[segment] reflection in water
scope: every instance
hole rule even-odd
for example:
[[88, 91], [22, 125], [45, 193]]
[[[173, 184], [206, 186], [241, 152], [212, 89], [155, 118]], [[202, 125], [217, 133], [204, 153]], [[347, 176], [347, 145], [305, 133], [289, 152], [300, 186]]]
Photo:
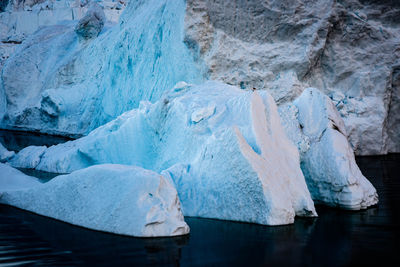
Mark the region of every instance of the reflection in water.
[[48, 265], [52, 266], [62, 264], [69, 266], [82, 265], [128, 265], [140, 266], [144, 265], [191, 266], [228, 266], [305, 265], [342, 266], [358, 264], [377, 265], [390, 261], [395, 265], [400, 266], [398, 254], [400, 236], [399, 230], [400, 176], [400, 154], [377, 157], [361, 157], [357, 160], [363, 172], [372, 182], [377, 189], [380, 197], [379, 205], [364, 211], [353, 212], [321, 207], [316, 207], [320, 217], [314, 219], [297, 217], [294, 225], [271, 227], [251, 224], [194, 218], [185, 218], [191, 229], [191, 235], [183, 237], [148, 239], [132, 238], [108, 234], [89, 230], [70, 225], [6, 206], [0, 206], [0, 264], [31, 262], [37, 265]]
[[156, 265], [170, 264], [178, 266], [182, 247], [187, 244], [188, 236], [150, 239], [142, 238], [132, 238], [88, 230], [10, 207], [0, 205], [1, 222], [0, 227], [0, 265], [6, 263], [15, 263], [29, 261], [38, 264], [48, 264], [53, 265], [59, 263], [70, 266], [87, 264], [106, 265], [117, 265], [136, 264], [141, 265], [145, 264]]
[[31, 176], [33, 176], [37, 178], [43, 183], [45, 183], [49, 181], [53, 178], [61, 174], [57, 173], [56, 173], [40, 171], [34, 169], [20, 168], [16, 168], [25, 174]]

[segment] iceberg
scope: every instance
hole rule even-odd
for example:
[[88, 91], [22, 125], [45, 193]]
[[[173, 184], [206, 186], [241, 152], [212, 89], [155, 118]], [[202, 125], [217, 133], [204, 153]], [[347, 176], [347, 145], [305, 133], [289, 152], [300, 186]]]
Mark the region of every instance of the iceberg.
[[[217, 194], [213, 205], [210, 197], [204, 198], [196, 196], [193, 188], [201, 187], [203, 191], [224, 191], [217, 178], [223, 183], [231, 177], [243, 177], [243, 181], [229, 181], [233, 183], [245, 184], [252, 179], [241, 173], [250, 172], [249, 177], [262, 177], [265, 172], [281, 178], [277, 179], [274, 185], [287, 180], [286, 176], [302, 178], [291, 179], [290, 185], [302, 180], [304, 175], [313, 200], [321, 204], [353, 210], [363, 209], [376, 204], [378, 200], [376, 190], [362, 174], [355, 161], [354, 154], [347, 140], [344, 124], [331, 100], [317, 89], [310, 88], [305, 90], [299, 98], [292, 103], [281, 107], [279, 113], [274, 111], [275, 104], [266, 91], [257, 91], [253, 93], [220, 83], [211, 81], [197, 86], [179, 83], [157, 103], [142, 102], [139, 108], [125, 113], [111, 122], [93, 131], [86, 137], [42, 150], [28, 153], [21, 151], [10, 162], [13, 166], [28, 167], [34, 155], [41, 155], [35, 169], [52, 172], [65, 173], [84, 168], [95, 164], [114, 163], [139, 166], [159, 172], [163, 171], [174, 180], [185, 210], [185, 215], [259, 222], [265, 224], [272, 224], [261, 219], [247, 218], [246, 214], [252, 213], [241, 208], [245, 214], [222, 214], [220, 210], [233, 210], [220, 207], [219, 215], [216, 210], [203, 208], [204, 200], [211, 207], [224, 198]], [[291, 190], [305, 187], [301, 184], [289, 187], [288, 200], [293, 195]], [[293, 174], [291, 170], [296, 170], [296, 164], [301, 166], [302, 174]], [[214, 177], [212, 183], [206, 184], [203, 177]], [[246, 194], [246, 187], [238, 191], [235, 195]], [[264, 183], [264, 189], [273, 187], [260, 178]], [[276, 174], [273, 166], [279, 166], [280, 172]], [[302, 214], [301, 204], [296, 214]], [[221, 166], [232, 166], [227, 171]], [[269, 192], [265, 194], [271, 196], [275, 193]], [[299, 192], [303, 197], [307, 193]], [[260, 104], [258, 98], [263, 99]]]
[[[15, 155], [0, 146], [0, 161], [6, 161], [12, 166], [68, 174], [46, 184], [22, 190], [2, 191], [0, 201], [75, 224], [99, 230], [138, 236], [179, 235], [189, 231], [180, 211], [179, 198], [184, 215], [274, 225], [293, 223], [295, 216], [317, 216], [313, 202], [353, 210], [364, 209], [378, 202], [377, 192], [357, 167], [345, 125], [332, 101], [317, 89], [304, 87], [315, 84], [328, 92], [347, 119], [358, 116], [367, 107], [375, 103], [382, 103], [373, 121], [378, 122], [385, 118], [384, 139], [372, 148], [365, 147], [377, 132], [363, 129], [354, 132], [372, 132], [363, 140], [350, 133], [350, 137], [364, 146], [360, 153], [392, 151], [392, 144], [398, 136], [395, 130], [386, 131], [395, 121], [396, 96], [390, 92], [389, 103], [378, 101], [360, 89], [357, 72], [341, 84], [342, 76], [322, 78], [321, 62], [332, 56], [326, 41], [336, 33], [328, 21], [337, 19], [335, 15], [343, 6], [332, 2], [316, 1], [310, 13], [303, 7], [272, 4], [250, 12], [265, 12], [274, 15], [263, 23], [276, 29], [266, 34], [258, 28], [250, 32], [246, 22], [247, 16], [236, 16], [258, 5], [253, 0], [239, 8], [211, 1], [138, 0], [129, 2], [118, 24], [110, 24], [100, 6], [92, 2], [85, 16], [40, 28], [22, 43], [5, 62], [0, 75], [0, 127], [82, 137], [76, 140], [50, 147], [29, 146]], [[4, 173], [12, 173], [21, 178], [21, 184], [31, 179], [1, 164]], [[395, 65], [390, 73], [392, 87], [397, 89]], [[279, 16], [287, 9], [302, 11], [295, 16]], [[140, 218], [135, 224], [128, 214], [132, 207]], [[216, 81], [203, 82], [209, 78], [240, 86], [244, 90]], [[337, 92], [330, 92], [323, 81], [337, 87]], [[307, 17], [315, 13], [321, 15], [309, 22]], [[340, 94], [350, 85], [348, 95]], [[353, 15], [351, 21], [363, 24]], [[2, 183], [11, 178], [3, 174]], [[72, 201], [74, 208], [63, 206]], [[279, 110], [270, 92], [281, 106]], [[385, 68], [374, 73], [388, 73]], [[288, 40], [287, 29], [293, 32]], [[385, 65], [393, 60], [385, 58]], [[105, 214], [106, 209], [116, 213]], [[102, 222], [95, 216], [104, 216]], [[127, 202], [137, 204], [128, 207]]]
[[184, 215], [259, 223], [269, 225], [287, 224], [293, 222], [295, 216], [317, 216], [300, 167], [299, 153], [296, 148], [288, 139], [281, 124], [276, 104], [267, 91], [257, 92], [245, 91], [222, 83], [210, 81], [200, 85], [180, 83], [155, 103], [142, 102], [139, 108], [125, 113], [114, 120], [98, 128], [85, 137], [46, 149], [35, 169], [53, 172], [64, 173], [85, 168], [92, 165], [107, 163], [133, 165], [163, 173], [174, 181], [182, 203]]
[[378, 196], [376, 190], [372, 185], [362, 174], [356, 163], [353, 150], [347, 140], [347, 135], [344, 123], [335, 106], [329, 98], [317, 89], [313, 88], [308, 88], [291, 104], [285, 107], [282, 107], [280, 113], [283, 119], [286, 131], [290, 139], [297, 145], [301, 155], [301, 167], [305, 177], [309, 189], [314, 201], [327, 205], [346, 209], [355, 210], [364, 209], [378, 203]]
[[184, 235], [189, 233], [189, 227], [185, 222], [180, 208], [180, 204], [176, 190], [168, 179], [154, 172], [133, 166], [113, 165], [97, 165], [65, 175], [58, 176], [45, 184], [35, 181], [33, 177], [27, 176], [15, 169], [4, 164], [0, 164], [0, 203], [6, 204], [76, 225], [96, 230], [125, 235], [141, 237], [151, 237]]

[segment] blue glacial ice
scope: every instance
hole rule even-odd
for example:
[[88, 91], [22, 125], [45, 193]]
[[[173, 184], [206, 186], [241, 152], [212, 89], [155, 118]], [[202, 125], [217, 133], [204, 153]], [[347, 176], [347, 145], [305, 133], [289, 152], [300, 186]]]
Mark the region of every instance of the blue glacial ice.
[[23, 43], [19, 48], [7, 61], [1, 73], [0, 81], [0, 124], [2, 128], [14, 128], [60, 134], [86, 134], [95, 128], [115, 118], [122, 113], [138, 106], [141, 100], [157, 101], [163, 93], [179, 81], [184, 80], [188, 82], [202, 82], [203, 74], [201, 66], [194, 62], [193, 56], [183, 42], [184, 34], [185, 1], [149, 0], [151, 1], [131, 1], [122, 15], [120, 22], [115, 25], [106, 24], [97, 38], [83, 38], [75, 32], [76, 21], [62, 23], [58, 25], [41, 28]]
[[112, 165], [98, 165], [74, 172], [70, 174], [56, 177], [46, 184], [42, 184], [33, 177], [28, 176], [9, 166], [0, 163], [0, 202], [76, 225], [92, 229], [119, 234], [141, 237], [170, 236], [189, 234], [189, 227], [184, 221], [177, 193], [171, 181], [157, 173], [134, 166]]

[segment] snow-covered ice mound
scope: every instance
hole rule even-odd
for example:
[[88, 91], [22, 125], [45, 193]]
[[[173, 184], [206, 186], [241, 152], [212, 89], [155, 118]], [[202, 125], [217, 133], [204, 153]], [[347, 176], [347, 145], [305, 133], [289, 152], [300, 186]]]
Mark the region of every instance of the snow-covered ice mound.
[[[65, 175], [58, 176], [46, 184], [32, 184], [33, 177], [26, 176], [14, 169], [1, 163], [0, 168], [0, 203], [8, 204], [23, 209], [73, 224], [96, 230], [126, 235], [142, 237], [171, 236], [189, 234], [189, 227], [184, 221], [176, 189], [168, 179], [154, 172], [133, 166], [113, 165], [97, 165]], [[31, 189], [7, 191], [11, 189], [9, 184], [18, 178], [19, 184], [31, 183]]]
[[34, 187], [41, 184], [38, 179], [28, 176], [24, 174], [18, 170], [6, 164], [0, 163], [0, 201], [1, 203], [2, 192], [7, 191], [11, 191], [24, 189]]
[[243, 90], [217, 82], [209, 82], [194, 87], [181, 82], [154, 105], [143, 101], [139, 108], [125, 113], [109, 123], [96, 129], [86, 137], [48, 148], [41, 157], [36, 169], [54, 172], [64, 173], [84, 168], [91, 165], [105, 163], [115, 163], [139, 166], [169, 175], [175, 182], [183, 207], [185, 215], [251, 222], [270, 225], [293, 223], [295, 215], [315, 216], [316, 212], [300, 168], [299, 155], [297, 149], [288, 139], [281, 124], [277, 108], [271, 96], [265, 90], [259, 93]]
[[281, 109], [280, 113], [283, 119], [288, 135], [293, 142], [296, 143], [301, 153], [301, 167], [307, 182], [308, 187], [314, 200], [319, 203], [354, 210], [363, 209], [378, 203], [378, 196], [376, 190], [372, 185], [362, 174], [356, 163], [353, 151], [347, 140], [347, 136], [344, 123], [331, 100], [321, 92], [314, 88], [307, 88], [293, 103], [293, 104]]
[[13, 151], [9, 151], [4, 147], [2, 143], [0, 143], [0, 162], [5, 162], [12, 158], [15, 154], [15, 152]]
[[18, 167], [33, 169], [38, 165], [40, 161], [42, 156], [46, 150], [47, 146], [29, 146], [27, 147], [26, 147], [20, 151], [13, 157], [8, 161], [10, 165], [16, 168], [20, 168]]

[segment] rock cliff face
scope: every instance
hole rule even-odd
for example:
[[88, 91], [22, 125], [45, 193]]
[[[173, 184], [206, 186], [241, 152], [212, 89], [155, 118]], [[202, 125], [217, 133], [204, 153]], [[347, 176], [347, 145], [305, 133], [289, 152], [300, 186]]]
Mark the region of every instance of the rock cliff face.
[[254, 1], [188, 0], [185, 22], [186, 35], [185, 42], [199, 61], [206, 64], [210, 78], [246, 88], [269, 89], [279, 105], [291, 101], [309, 86], [317, 87], [330, 96], [335, 103], [345, 122], [350, 141], [356, 153], [360, 155], [399, 152], [400, 137], [399, 132], [399, 111], [400, 5], [390, 1], [342, 1], [326, 0], [304, 1]]

